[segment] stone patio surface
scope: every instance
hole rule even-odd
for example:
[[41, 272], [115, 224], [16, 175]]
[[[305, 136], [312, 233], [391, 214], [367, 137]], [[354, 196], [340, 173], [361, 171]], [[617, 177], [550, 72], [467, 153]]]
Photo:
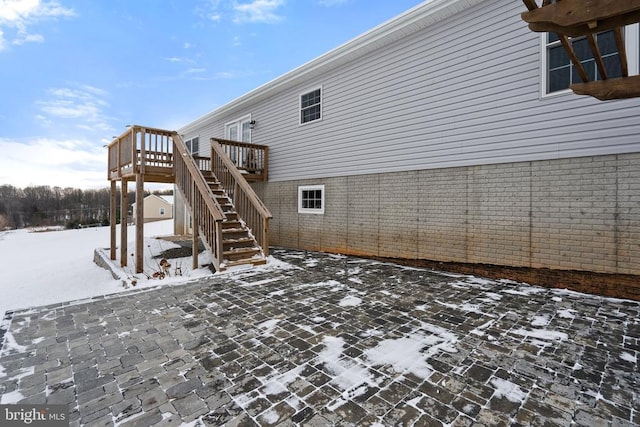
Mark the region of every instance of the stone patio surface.
[[334, 255], [274, 249], [275, 258], [290, 264], [291, 268], [268, 268], [223, 274], [179, 286], [165, 286], [99, 298], [8, 313], [4, 347], [0, 353], [0, 392], [4, 402], [69, 404], [71, 425], [103, 426], [246, 425], [284, 426], [411, 425], [425, 426], [522, 425], [630, 426], [640, 424], [640, 395], [638, 357], [640, 350], [640, 303], [539, 288], [517, 283], [441, 273]]

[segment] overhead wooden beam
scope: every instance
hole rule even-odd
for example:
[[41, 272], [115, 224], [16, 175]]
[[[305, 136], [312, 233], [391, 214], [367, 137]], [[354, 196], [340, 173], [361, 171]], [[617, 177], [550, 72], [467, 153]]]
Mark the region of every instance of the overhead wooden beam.
[[626, 77], [609, 79], [571, 85], [573, 92], [579, 95], [589, 95], [601, 100], [605, 100], [622, 99], [640, 97], [640, 75]]
[[588, 76], [574, 50], [571, 42], [566, 35], [561, 34], [557, 34], [560, 40], [572, 63], [576, 69], [581, 78], [583, 82], [589, 82]]
[[608, 78], [605, 65], [600, 52], [599, 47], [593, 34], [587, 34], [587, 40], [593, 54], [600, 76], [602, 80], [606, 80]]
[[534, 10], [538, 8], [537, 4], [535, 0], [523, 0], [523, 2], [528, 9], [530, 11]]
[[529, 10], [521, 14], [522, 19], [529, 24], [531, 30], [537, 32], [558, 32], [573, 37], [600, 32], [640, 22], [640, 0], [563, 0], [555, 3], [546, 4], [534, 9], [529, 9], [530, 4], [524, 3]]
[[616, 42], [617, 50], [619, 55], [619, 59], [621, 66], [622, 77], [628, 77], [628, 62], [627, 58], [625, 42], [622, 27], [614, 28], [614, 34]]

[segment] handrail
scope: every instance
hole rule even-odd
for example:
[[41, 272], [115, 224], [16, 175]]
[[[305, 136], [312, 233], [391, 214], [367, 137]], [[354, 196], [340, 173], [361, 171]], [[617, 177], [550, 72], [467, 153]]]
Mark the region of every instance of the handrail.
[[225, 142], [228, 141], [215, 138], [211, 138], [211, 146], [212, 150], [211, 163], [212, 171], [221, 183], [234, 203], [237, 212], [251, 230], [254, 237], [259, 246], [263, 248], [264, 255], [268, 257], [268, 221], [273, 217], [269, 211], [246, 180], [243, 175], [222, 148], [220, 141]]
[[175, 181], [176, 185], [183, 195], [186, 202], [194, 211], [194, 220], [198, 226], [194, 233], [199, 232], [212, 255], [214, 264], [217, 270], [223, 261], [222, 226], [222, 221], [226, 218], [223, 211], [206, 182], [196, 162], [189, 152], [181, 138], [177, 133], [173, 133], [174, 159]]
[[267, 181], [268, 165], [268, 146], [216, 138], [215, 139], [221, 145], [223, 150], [229, 157], [231, 161], [237, 169], [243, 170], [256, 177], [261, 181]]
[[119, 136], [115, 138], [108, 146], [108, 176], [110, 180], [147, 172], [147, 168], [155, 168], [156, 172], [160, 168], [171, 170], [173, 166], [173, 155], [172, 132], [164, 130], [134, 125], [129, 127]]

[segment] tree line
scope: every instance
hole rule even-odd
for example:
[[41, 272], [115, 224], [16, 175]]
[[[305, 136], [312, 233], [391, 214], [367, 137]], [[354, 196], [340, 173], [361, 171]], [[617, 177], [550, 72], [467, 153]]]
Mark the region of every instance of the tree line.
[[[67, 228], [76, 228], [84, 226], [100, 224], [109, 225], [110, 197], [110, 189], [84, 189], [43, 186], [30, 186], [23, 189], [8, 185], [0, 185], [0, 230], [43, 226], [63, 226]], [[118, 189], [117, 199], [118, 203], [117, 216], [117, 222], [120, 222], [120, 189]], [[135, 201], [135, 192], [129, 191], [128, 196], [129, 207]], [[155, 191], [154, 194], [172, 194], [171, 189], [162, 191]], [[152, 193], [145, 191], [144, 197]]]

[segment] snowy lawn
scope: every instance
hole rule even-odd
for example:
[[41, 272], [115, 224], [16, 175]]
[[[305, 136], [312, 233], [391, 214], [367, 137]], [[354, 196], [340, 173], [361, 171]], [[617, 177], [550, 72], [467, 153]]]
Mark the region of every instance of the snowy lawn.
[[[0, 258], [2, 265], [0, 276], [0, 314], [4, 314], [7, 310], [12, 310], [75, 300], [119, 292], [126, 290], [120, 280], [114, 280], [110, 273], [93, 262], [95, 248], [108, 248], [110, 243], [109, 226], [85, 229], [38, 232], [25, 229], [0, 233]], [[157, 269], [158, 260], [152, 258], [162, 251], [177, 246], [171, 242], [155, 239], [154, 236], [167, 236], [172, 234], [172, 220], [145, 224], [145, 272], [150, 273]], [[212, 274], [210, 270], [203, 268], [191, 272], [191, 258], [176, 261], [182, 265], [183, 276], [166, 278], [162, 280], [148, 280], [144, 274], [137, 275], [137, 288], [166, 284], [184, 283], [190, 279]], [[128, 247], [130, 253], [135, 251], [135, 226], [129, 226], [128, 235], [130, 240]], [[133, 277], [133, 259], [129, 258], [129, 267], [122, 272], [127, 276]], [[176, 260], [170, 271], [175, 273]], [[120, 229], [118, 225], [117, 234], [119, 242]], [[115, 260], [117, 266], [120, 260]]]

